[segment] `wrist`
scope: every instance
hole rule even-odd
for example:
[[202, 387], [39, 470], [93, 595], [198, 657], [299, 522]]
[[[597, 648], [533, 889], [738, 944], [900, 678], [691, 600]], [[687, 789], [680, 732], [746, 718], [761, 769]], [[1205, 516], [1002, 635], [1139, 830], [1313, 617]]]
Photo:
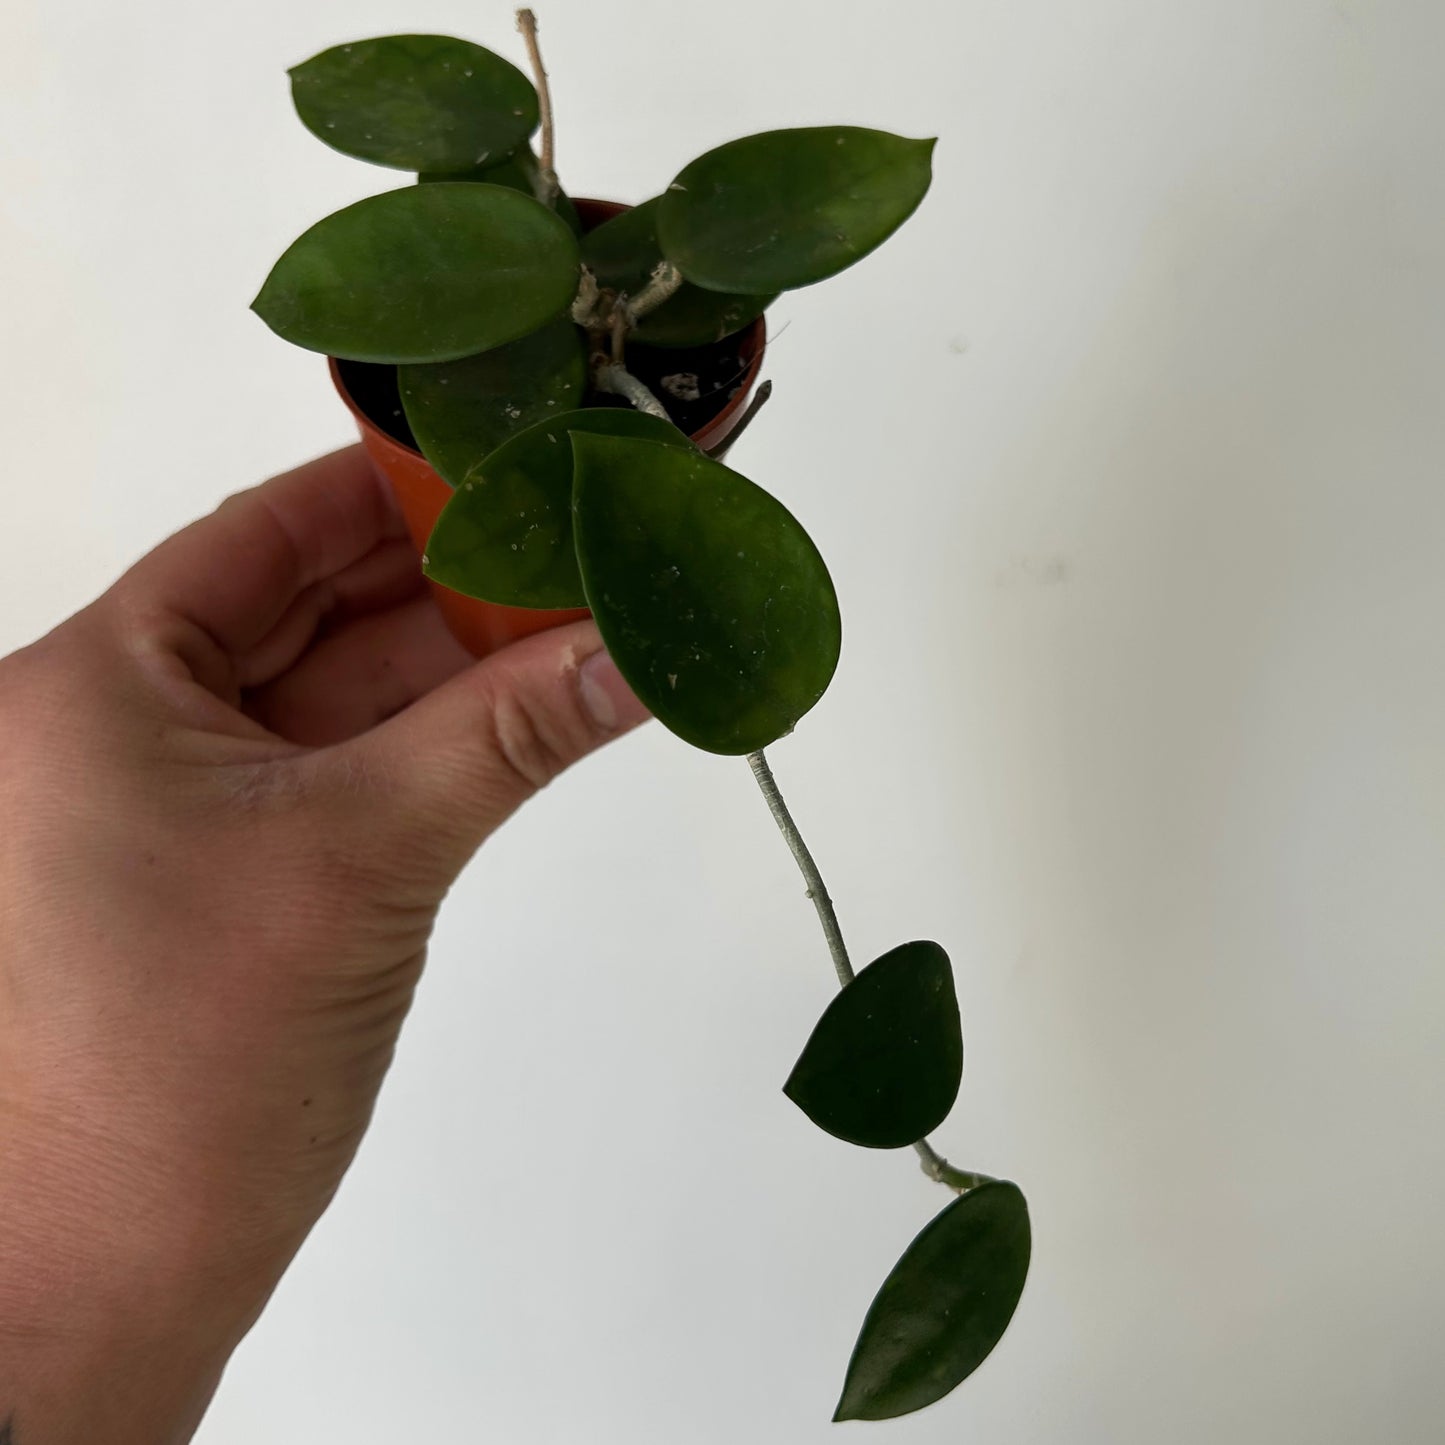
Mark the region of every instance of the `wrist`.
[[159, 1215], [151, 1188], [141, 1188], [137, 1166], [110, 1156], [96, 1141], [81, 1142], [75, 1133], [40, 1132], [11, 1113], [0, 1112], [0, 1420], [13, 1413], [16, 1445], [57, 1445], [104, 1440], [110, 1445], [179, 1445], [192, 1435], [233, 1350], [266, 1297], [211, 1271], [197, 1231], [185, 1227], [183, 1210]]

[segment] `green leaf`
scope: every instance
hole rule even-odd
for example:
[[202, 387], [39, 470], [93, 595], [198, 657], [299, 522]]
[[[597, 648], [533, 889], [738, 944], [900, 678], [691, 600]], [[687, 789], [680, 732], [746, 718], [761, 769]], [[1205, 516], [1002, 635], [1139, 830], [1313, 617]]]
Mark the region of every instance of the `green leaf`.
[[[457, 172], [424, 172], [418, 175], [418, 182], [426, 184], [441, 181], [468, 181], [503, 185], [536, 198], [539, 190], [540, 162], [529, 145], [498, 164], [470, 168]], [[582, 232], [581, 220], [571, 199], [559, 188], [550, 205], [580, 238]]]
[[776, 292], [808, 285], [841, 271], [877, 247], [916, 209], [930, 185], [933, 140], [911, 140], [881, 131], [838, 126], [775, 131], [747, 137], [719, 147], [689, 164], [662, 196], [657, 229], [663, 251], [695, 285], [723, 292]]
[[937, 943], [919, 941], [900, 945], [868, 965], [830, 1002], [785, 1085], [784, 1093], [822, 1129], [851, 1143], [874, 1148], [900, 1148], [923, 1138], [946, 1118], [956, 1099], [962, 1074], [963, 1050], [958, 1004], [948, 955]]
[[[637, 342], [666, 347], [693, 346], [716, 342], [752, 323], [775, 298], [775, 294], [738, 295], [709, 291], [685, 282], [672, 298], [642, 319], [632, 335]], [[654, 198], [617, 216], [587, 234], [582, 241], [582, 260], [603, 287], [634, 294], [642, 289], [663, 257], [655, 229], [660, 198]]]
[[577, 407], [587, 381], [586, 344], [580, 330], [564, 315], [517, 341], [456, 361], [399, 367], [398, 382], [406, 417], [422, 453], [448, 484], [456, 487], [471, 469], [510, 436], [539, 421]]
[[992, 1181], [971, 1190], [946, 1207], [914, 1240], [881, 1287], [866, 1316], [852, 1356], [834, 1420], [893, 1418], [919, 1409], [943, 1397], [981, 1364], [1003, 1335], [1015, 1311], [1027, 1275], [1031, 1245], [1029, 1216], [1023, 1195], [1012, 1182]]
[[520, 70], [495, 53], [464, 40], [434, 35], [401, 35], [354, 42], [324, 51], [290, 70], [294, 105], [305, 126], [328, 145], [351, 156], [398, 169], [418, 171], [459, 171], [512, 155], [539, 125], [539, 103], [532, 84]]
[[826, 567], [808, 535], [782, 504], [747, 479], [695, 450], [648, 441], [583, 435], [573, 440], [576, 463], [573, 506], [578, 560], [586, 595], [612, 658], [637, 695], [666, 727], [699, 748], [725, 754], [747, 754], [785, 734], [820, 699], [837, 665], [841, 634], [836, 598]]
[[577, 239], [554, 213], [517, 191], [494, 185], [445, 183], [401, 188], [359, 201], [321, 220], [293, 243], [273, 268], [252, 307], [273, 330], [292, 343], [341, 358], [386, 363], [451, 361], [507, 343], [539, 328], [566, 309], [575, 295], [579, 275]]
[[444, 508], [426, 545], [425, 575], [447, 587], [498, 604], [538, 608], [567, 608], [587, 605], [573, 544], [572, 499], [574, 470], [572, 437], [579, 432], [618, 437], [637, 437], [688, 446], [685, 436], [668, 422], [627, 408], [594, 408], [561, 413], [516, 434], [484, 459], [465, 479]]

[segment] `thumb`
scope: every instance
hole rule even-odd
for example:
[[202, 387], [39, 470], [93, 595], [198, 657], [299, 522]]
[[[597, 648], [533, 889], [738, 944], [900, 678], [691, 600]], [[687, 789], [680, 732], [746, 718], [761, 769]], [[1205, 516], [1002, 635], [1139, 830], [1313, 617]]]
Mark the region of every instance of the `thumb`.
[[484, 839], [526, 801], [572, 763], [650, 716], [628, 687], [602, 645], [595, 623], [589, 619], [529, 636], [467, 668], [366, 733], [328, 750], [327, 767], [335, 766], [368, 812], [360, 834], [370, 847], [384, 848], [391, 859], [404, 858], [436, 864], [438, 889], [443, 892]]

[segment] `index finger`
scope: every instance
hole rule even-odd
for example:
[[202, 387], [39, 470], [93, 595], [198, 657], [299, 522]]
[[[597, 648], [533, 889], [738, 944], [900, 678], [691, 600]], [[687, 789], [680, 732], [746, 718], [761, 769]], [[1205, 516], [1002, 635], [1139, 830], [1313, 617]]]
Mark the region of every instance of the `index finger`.
[[301, 591], [357, 561], [385, 539], [406, 535], [406, 527], [389, 487], [370, 462], [360, 444], [329, 454], [226, 499], [215, 511], [177, 532], [134, 565], [115, 586], [147, 608], [181, 617], [202, 629], [224, 653], [236, 657], [266, 637]]

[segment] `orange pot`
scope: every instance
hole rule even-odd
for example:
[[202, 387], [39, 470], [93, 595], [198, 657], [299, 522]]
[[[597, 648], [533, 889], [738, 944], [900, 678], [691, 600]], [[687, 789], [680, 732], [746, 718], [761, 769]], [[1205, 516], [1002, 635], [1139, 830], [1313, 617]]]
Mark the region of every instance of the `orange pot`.
[[[328, 360], [333, 383], [356, 420], [365, 449], [394, 490], [414, 544], [421, 554], [452, 489], [418, 451], [396, 440], [376, 424], [356, 403], [342, 380], [335, 358]], [[452, 633], [478, 658], [527, 635], [590, 615], [585, 609], [549, 610], [508, 607], [481, 601], [429, 581], [433, 595]], [[760, 317], [739, 336], [739, 351], [746, 368], [739, 388], [712, 420], [691, 435], [693, 442], [709, 450], [724, 442], [734, 431], [756, 382], [766, 344], [765, 321]], [[619, 203], [579, 200], [575, 202], [585, 228], [590, 228], [629, 208]]]

